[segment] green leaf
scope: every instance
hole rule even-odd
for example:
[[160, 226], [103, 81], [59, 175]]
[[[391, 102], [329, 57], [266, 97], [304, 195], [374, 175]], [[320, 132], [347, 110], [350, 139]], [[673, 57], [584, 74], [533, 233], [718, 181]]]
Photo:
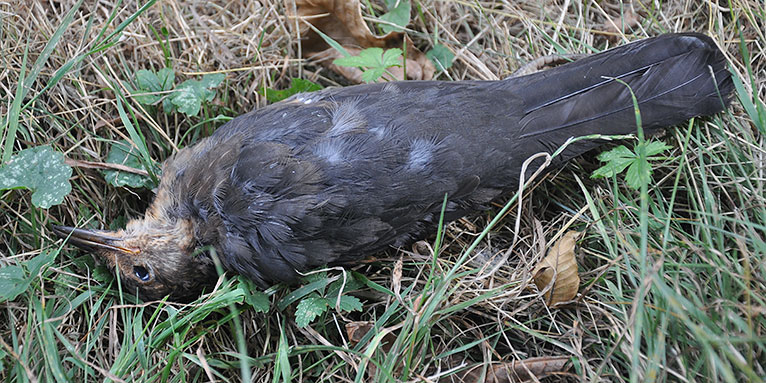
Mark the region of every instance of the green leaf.
[[250, 280], [242, 276], [238, 276], [238, 280], [245, 294], [244, 299], [245, 303], [249, 305], [257, 312], [268, 312], [270, 308], [270, 303], [268, 295], [259, 290], [257, 286]]
[[307, 284], [291, 292], [277, 302], [277, 308], [281, 311], [291, 304], [304, 297], [311, 296], [313, 292], [318, 291], [324, 291], [324, 289], [331, 280], [327, 278], [324, 278]]
[[23, 266], [13, 265], [0, 268], [0, 302], [9, 301], [13, 300], [26, 291], [33, 280], [39, 276], [44, 267], [51, 263], [55, 258], [58, 252], [42, 252], [41, 254], [23, 263]]
[[[603, 162], [608, 162], [593, 172], [590, 178], [611, 178], [622, 172], [627, 168], [625, 180], [629, 187], [637, 190], [642, 184], [647, 184], [651, 181], [651, 177], [653, 172], [648, 160], [653, 159], [650, 157], [659, 154], [671, 147], [660, 141], [651, 141], [636, 145], [635, 152], [621, 145], [599, 155], [598, 159]], [[636, 154], [639, 152], [639, 145], [645, 145], [646, 158], [642, 159]]]
[[297, 78], [291, 79], [291, 84], [290, 88], [279, 90], [265, 88], [261, 88], [260, 92], [266, 97], [268, 101], [274, 103], [285, 99], [293, 95], [300, 93], [317, 91], [323, 88], [321, 86], [308, 80]]
[[[342, 277], [330, 284], [327, 290], [327, 294], [325, 296], [333, 302], [337, 299], [339, 294], [348, 292], [356, 290], [362, 287], [363, 285], [362, 283], [355, 279], [351, 273], [347, 273], [345, 284]], [[341, 287], [343, 287], [343, 292], [339, 291]]]
[[251, 290], [246, 292], [245, 298], [245, 302], [249, 304], [256, 312], [268, 312], [270, 307], [270, 302], [267, 295], [264, 292]]
[[31, 281], [30, 279], [26, 278], [23, 270], [21, 266], [13, 265], [11, 266], [7, 266], [0, 268], [0, 302], [11, 301], [15, 299], [25, 291], [29, 285]]
[[339, 307], [341, 311], [362, 311], [362, 305], [361, 301], [357, 298], [353, 296], [349, 295], [343, 295], [340, 300], [340, 307]]
[[436, 44], [431, 50], [426, 53], [427, 58], [431, 60], [438, 69], [443, 70], [449, 69], [452, 66], [455, 55], [445, 46], [441, 44]]
[[380, 23], [381, 30], [385, 33], [388, 33], [394, 31], [402, 31], [409, 24], [411, 9], [411, 4], [409, 0], [385, 0], [386, 6], [389, 12], [380, 16], [380, 19], [395, 25], [393, 25], [386, 23]]
[[[106, 163], [118, 164], [141, 170], [146, 170], [141, 161], [138, 149], [131, 145], [126, 140], [122, 140], [112, 144], [108, 155], [106, 159]], [[134, 188], [151, 187], [152, 183], [151, 179], [147, 176], [118, 170], [103, 170], [104, 176], [107, 182], [117, 187], [129, 186]]]
[[171, 103], [176, 107], [178, 111], [189, 116], [196, 116], [200, 111], [202, 102], [211, 101], [215, 96], [215, 91], [209, 88], [216, 88], [225, 77], [224, 74], [211, 74], [205, 75], [201, 81], [195, 80], [187, 80], [179, 85], [171, 97]]
[[[649, 184], [651, 180], [652, 170], [646, 158], [637, 158], [630, 164], [626, 173], [625, 180], [629, 187], [637, 190], [644, 184]], [[641, 171], [641, 169], [646, 169], [646, 171]]]
[[305, 298], [297, 305], [295, 315], [296, 324], [300, 327], [305, 327], [320, 315], [326, 311], [328, 307], [328, 299], [321, 297], [317, 294], [312, 294]]
[[607, 162], [622, 158], [635, 158], [635, 153], [623, 145], [614, 148], [608, 151], [599, 154], [598, 159], [603, 162]]
[[46, 251], [41, 253], [35, 257], [25, 262], [24, 263], [29, 274], [30, 278], [37, 277], [41, 272], [43, 268], [53, 262], [58, 252], [52, 251]]
[[145, 104], [152, 104], [159, 100], [160, 96], [158, 95], [148, 94], [144, 95], [143, 93], [147, 93], [159, 91], [159, 84], [160, 82], [157, 76], [154, 72], [147, 70], [139, 70], [136, 74], [136, 83], [138, 87], [133, 97], [140, 103]]
[[670, 146], [661, 141], [650, 141], [645, 143], [646, 147], [646, 156], [653, 156], [661, 153], [671, 148]]
[[4, 372], [4, 364], [5, 364], [3, 360], [7, 355], [7, 353], [3, 350], [5, 349], [0, 349], [0, 374], [1, 376]]
[[375, 47], [371, 48], [367, 48], [361, 51], [355, 56], [349, 56], [335, 59], [333, 63], [340, 66], [365, 68], [363, 67], [374, 67], [379, 65], [382, 61], [382, 56], [384, 51], [382, 48]]
[[[202, 85], [207, 88], [216, 88], [222, 83], [225, 78], [225, 74], [221, 73], [215, 73], [211, 74], [205, 74], [201, 80]], [[207, 101], [211, 101], [212, 97], [207, 100]], [[214, 96], [214, 91], [213, 94]]]
[[367, 83], [369, 83], [373, 82], [378, 79], [384, 74], [386, 69], [384, 68], [372, 68], [367, 70], [363, 71], [362, 76], [362, 80]]
[[593, 172], [590, 178], [611, 178], [625, 170], [636, 158], [635, 154], [624, 146], [621, 145], [606, 152], [601, 153], [598, 157], [599, 160], [607, 163]]
[[402, 50], [398, 48], [387, 49], [384, 53], [383, 52], [381, 66], [387, 68], [395, 66], [399, 66], [399, 59], [402, 55]]
[[92, 273], [92, 277], [99, 282], [104, 283], [111, 281], [114, 277], [114, 275], [110, 269], [104, 265], [98, 263], [93, 269], [91, 269]]
[[66, 195], [71, 191], [71, 186], [68, 180], [72, 173], [72, 168], [64, 163], [64, 155], [47, 146], [39, 146], [23, 150], [11, 158], [10, 164], [0, 167], [0, 190], [26, 188], [32, 190], [32, 204], [41, 208], [46, 208], [61, 203]]
[[328, 275], [326, 271], [320, 271], [322, 272], [317, 272], [309, 274], [302, 278], [306, 284], [308, 284], [328, 279]]
[[382, 48], [374, 47], [361, 50], [357, 56], [351, 56], [335, 59], [333, 63], [340, 66], [366, 68], [362, 75], [362, 79], [366, 82], [373, 82], [382, 76], [389, 67], [400, 66], [399, 61], [402, 54], [402, 50], [397, 48], [389, 49], [385, 51]]
[[[170, 68], [164, 68], [155, 73], [148, 70], [139, 70], [136, 74], [136, 83], [138, 87], [137, 92], [144, 93], [156, 93], [170, 90], [174, 87], [175, 76], [174, 71]], [[163, 95], [159, 94], [148, 94], [144, 95], [134, 94], [135, 99], [140, 103], [148, 105], [156, 103]]]

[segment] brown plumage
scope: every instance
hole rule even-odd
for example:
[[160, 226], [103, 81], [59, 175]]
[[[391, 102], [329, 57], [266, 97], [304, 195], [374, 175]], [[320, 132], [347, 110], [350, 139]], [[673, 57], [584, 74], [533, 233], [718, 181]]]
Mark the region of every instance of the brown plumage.
[[[403, 245], [432, 228], [447, 193], [447, 220], [487, 206], [497, 195], [517, 189], [523, 161], [538, 152], [553, 152], [571, 137], [592, 134], [628, 134], [637, 131], [630, 91], [614, 78], [627, 82], [639, 101], [644, 129], [648, 131], [677, 124], [695, 116], [712, 114], [724, 109], [733, 86], [724, 58], [711, 39], [699, 34], [672, 34], [636, 42], [539, 73], [497, 81], [429, 82], [404, 82], [365, 85], [301, 94], [234, 119], [197, 144], [180, 151], [165, 163], [158, 194], [143, 218], [131, 221], [123, 231], [105, 232], [56, 227], [55, 231], [77, 245], [88, 248], [120, 274], [126, 290], [151, 300], [170, 294], [172, 299], [192, 299], [217, 279], [210, 252], [216, 253], [226, 271], [242, 274], [261, 285], [295, 280], [300, 272], [329, 263], [348, 263], [391, 246]], [[557, 165], [598, 145], [595, 141], [581, 141], [569, 146], [555, 161]]]

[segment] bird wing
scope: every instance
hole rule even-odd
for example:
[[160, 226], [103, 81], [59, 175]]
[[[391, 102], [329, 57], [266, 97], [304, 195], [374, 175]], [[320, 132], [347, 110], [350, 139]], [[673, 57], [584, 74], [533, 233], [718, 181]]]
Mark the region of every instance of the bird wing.
[[[552, 153], [570, 137], [596, 133], [608, 135], [634, 133], [636, 128], [630, 89], [635, 90], [646, 129], [672, 125], [694, 116], [714, 113], [722, 109], [733, 86], [723, 56], [708, 37], [694, 34], [661, 36], [625, 46], [541, 73], [494, 82], [409, 82], [366, 85], [301, 94], [239, 117], [226, 124], [202, 144], [181, 153], [169, 168], [175, 169], [180, 201], [188, 208], [180, 209], [199, 223], [197, 231], [201, 242], [216, 244], [225, 266], [263, 284], [296, 279], [297, 273], [321, 264], [357, 259], [360, 255], [405, 243], [434, 223], [446, 194], [448, 221], [486, 204], [503, 191], [517, 189], [523, 162], [538, 151]], [[597, 141], [586, 141], [571, 146], [559, 158], [563, 161], [598, 145]], [[627, 86], [612, 79], [620, 78]]]

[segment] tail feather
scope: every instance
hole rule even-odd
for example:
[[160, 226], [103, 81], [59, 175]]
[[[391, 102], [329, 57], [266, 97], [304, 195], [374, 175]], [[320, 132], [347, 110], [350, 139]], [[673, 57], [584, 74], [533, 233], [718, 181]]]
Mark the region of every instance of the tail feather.
[[[695, 116], [710, 115], [723, 110], [729, 102], [733, 84], [724, 55], [710, 38], [700, 34], [689, 33], [685, 34], [668, 34], [619, 47], [551, 70], [522, 77], [505, 80], [510, 88], [529, 89], [522, 97], [525, 103], [524, 114], [520, 121], [519, 149], [546, 147], [553, 151], [571, 137], [593, 134], [628, 134], [636, 132], [636, 121], [631, 91], [635, 94], [642, 119], [642, 128], [649, 131], [678, 124]], [[557, 161], [564, 161], [597, 145], [593, 142], [581, 142], [570, 147]]]

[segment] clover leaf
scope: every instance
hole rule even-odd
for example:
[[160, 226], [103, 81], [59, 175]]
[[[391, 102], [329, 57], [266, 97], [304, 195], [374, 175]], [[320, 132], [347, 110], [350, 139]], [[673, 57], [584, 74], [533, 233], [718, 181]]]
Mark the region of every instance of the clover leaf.
[[386, 6], [389, 12], [380, 16], [380, 19], [388, 22], [392, 24], [382, 23], [379, 25], [384, 33], [388, 33], [394, 31], [401, 31], [409, 24], [411, 9], [411, 4], [409, 0], [384, 0]]
[[11, 158], [10, 162], [0, 168], [0, 190], [27, 188], [33, 192], [31, 201], [33, 205], [42, 208], [48, 208], [62, 202], [64, 198], [71, 190], [69, 179], [72, 173], [71, 167], [65, 164], [64, 155], [47, 146], [38, 146], [21, 151]]
[[210, 88], [215, 88], [222, 82], [225, 77], [221, 72], [216, 74], [208, 74], [203, 76], [202, 80], [186, 80], [177, 87], [171, 98], [171, 103], [176, 106], [178, 111], [189, 116], [196, 116], [200, 111], [202, 102], [208, 101], [212, 101], [215, 96], [215, 91]]
[[431, 50], [426, 53], [426, 57], [432, 61], [436, 67], [440, 70], [444, 70], [448, 69], [452, 66], [455, 55], [447, 47], [442, 44], [436, 44]]
[[[141, 170], [146, 170], [140, 159], [140, 155], [137, 148], [128, 143], [125, 139], [112, 144], [105, 163], [118, 164]], [[103, 170], [105, 180], [109, 183], [118, 187], [129, 186], [134, 188], [151, 187], [153, 183], [148, 176], [119, 170], [110, 170]]]

